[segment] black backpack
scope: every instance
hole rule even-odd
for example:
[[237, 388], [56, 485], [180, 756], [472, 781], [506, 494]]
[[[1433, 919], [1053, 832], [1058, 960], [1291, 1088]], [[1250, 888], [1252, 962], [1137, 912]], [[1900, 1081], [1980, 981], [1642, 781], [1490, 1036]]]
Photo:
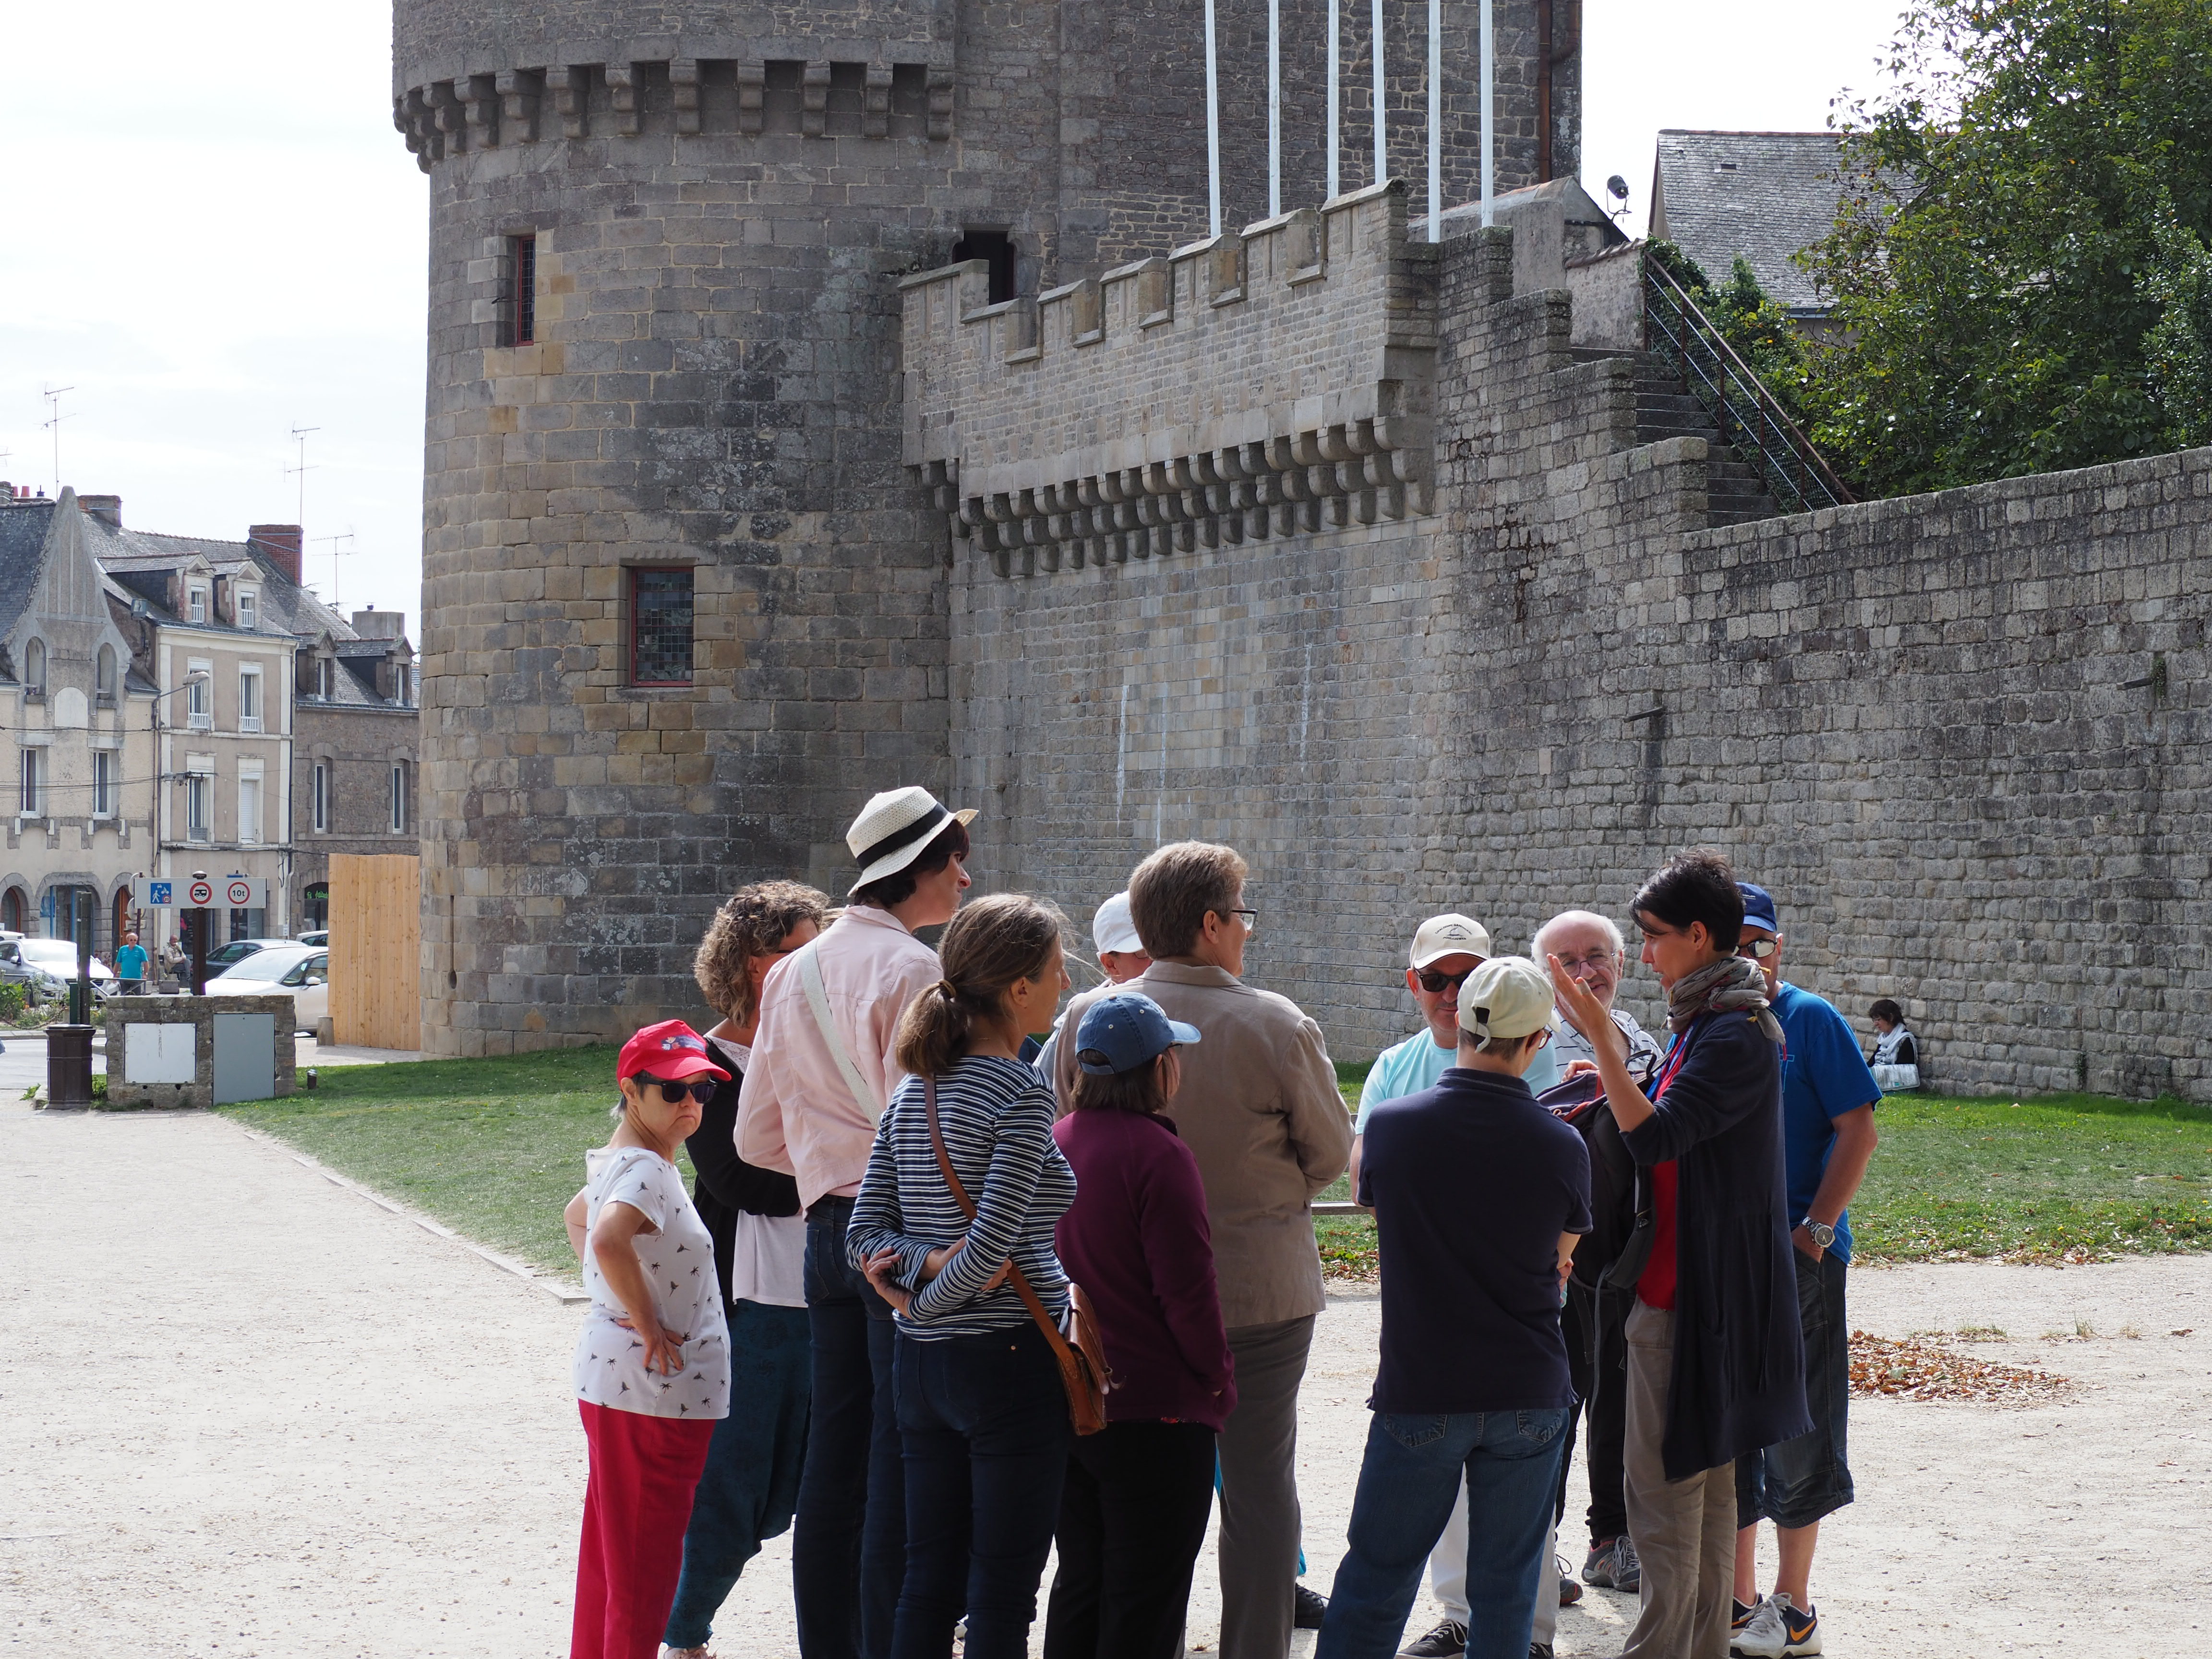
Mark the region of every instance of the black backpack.
[[1543, 1092], [1537, 1101], [1583, 1136], [1589, 1152], [1593, 1230], [1583, 1237], [1573, 1255], [1573, 1279], [1589, 1288], [1597, 1288], [1606, 1273], [1620, 1258], [1636, 1230], [1636, 1166], [1624, 1144], [1613, 1114], [1606, 1104], [1600, 1079], [1594, 1073], [1585, 1073]]

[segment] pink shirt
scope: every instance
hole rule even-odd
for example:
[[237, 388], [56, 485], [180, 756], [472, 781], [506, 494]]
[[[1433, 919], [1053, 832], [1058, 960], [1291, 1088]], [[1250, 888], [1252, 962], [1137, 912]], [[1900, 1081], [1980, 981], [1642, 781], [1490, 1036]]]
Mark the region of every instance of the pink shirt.
[[892, 1054], [898, 1020], [915, 995], [935, 985], [943, 973], [937, 955], [886, 911], [868, 906], [848, 908], [819, 939], [817, 949], [832, 1020], [855, 1066], [875, 1092], [874, 1110], [855, 1101], [817, 1026], [793, 956], [779, 960], [764, 981], [757, 1030], [740, 1095], [735, 1132], [737, 1153], [749, 1163], [794, 1176], [803, 1207], [826, 1194], [857, 1196], [877, 1130], [877, 1115], [905, 1075]]

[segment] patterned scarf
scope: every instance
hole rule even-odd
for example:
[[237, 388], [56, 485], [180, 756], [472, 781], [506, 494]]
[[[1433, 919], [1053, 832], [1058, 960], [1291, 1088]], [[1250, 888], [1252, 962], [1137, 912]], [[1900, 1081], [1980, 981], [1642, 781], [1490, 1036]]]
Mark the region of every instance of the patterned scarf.
[[1676, 981], [1668, 991], [1668, 1026], [1679, 1036], [1705, 1014], [1741, 1009], [1753, 1010], [1763, 1034], [1778, 1045], [1784, 1042], [1784, 1033], [1769, 1009], [1765, 977], [1755, 961], [1732, 955], [1710, 964]]

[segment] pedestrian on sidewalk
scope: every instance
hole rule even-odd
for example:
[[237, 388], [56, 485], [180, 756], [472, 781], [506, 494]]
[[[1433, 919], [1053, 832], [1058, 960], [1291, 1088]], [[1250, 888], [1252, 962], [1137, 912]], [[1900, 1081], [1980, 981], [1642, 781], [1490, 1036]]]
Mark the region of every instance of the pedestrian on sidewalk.
[[903, 1480], [893, 1390], [893, 1310], [848, 1257], [844, 1240], [883, 1108], [905, 1073], [895, 1052], [899, 1020], [915, 997], [939, 980], [938, 957], [914, 932], [951, 921], [970, 881], [963, 870], [974, 811], [950, 811], [926, 789], [912, 787], [873, 796], [846, 832], [859, 872], [846, 909], [820, 937], [769, 969], [739, 1103], [736, 1151], [748, 1164], [793, 1175], [808, 1224], [804, 1279], [811, 1352], [811, 1422], [793, 1541], [795, 1617], [804, 1659], [887, 1659], [905, 1559]]
[[1171, 1021], [1150, 997], [1130, 992], [1092, 1002], [1077, 1030], [1076, 1108], [1053, 1131], [1078, 1182], [1076, 1200], [1055, 1229], [1056, 1254], [1085, 1292], [1098, 1325], [1113, 1384], [1106, 1397], [1107, 1428], [1073, 1442], [1055, 1534], [1059, 1561], [1047, 1622], [1044, 1659], [1178, 1659], [1194, 1565], [1212, 1504], [1216, 1434], [1237, 1402], [1234, 1367], [1220, 1311], [1203, 1185], [1196, 1162], [1168, 1113], [1181, 1081], [1181, 1047], [1201, 1041], [1196, 1028]]
[[143, 994], [149, 969], [149, 955], [140, 944], [137, 932], [125, 932], [122, 944], [116, 951], [112, 968], [118, 981], [118, 994], [135, 995]]
[[891, 1659], [948, 1659], [964, 1610], [964, 1659], [1023, 1659], [1058, 1510], [1073, 1425], [1054, 1350], [1024, 1289], [1056, 1329], [1069, 1309], [1068, 1281], [1053, 1249], [1054, 1229], [1075, 1197], [1076, 1182], [1054, 1139], [1052, 1094], [1018, 1054], [1024, 1036], [1044, 1024], [1066, 986], [1058, 913], [1020, 895], [996, 895], [963, 911], [944, 933], [942, 979], [916, 996], [898, 1027], [896, 1060], [906, 1073], [875, 1136], [846, 1243], [851, 1262], [896, 1311], [896, 1410], [906, 1471], [906, 1571], [896, 1607]]
[[571, 1659], [654, 1659], [677, 1588], [695, 1491], [718, 1422], [727, 1413], [730, 1388], [728, 1340], [708, 1232], [684, 1188], [672, 1158], [727, 1074], [714, 1064], [704, 1040], [682, 1020], [666, 1020], [635, 1033], [618, 1055], [616, 1129], [606, 1145], [586, 1154], [587, 1182], [568, 1204], [564, 1218], [590, 1301], [571, 1369], [590, 1455], [572, 1630]]
[[717, 1090], [685, 1145], [696, 1171], [693, 1201], [709, 1232], [731, 1342], [730, 1413], [716, 1427], [684, 1541], [684, 1569], [663, 1637], [669, 1659], [708, 1659], [714, 1616], [762, 1543], [787, 1529], [794, 1512], [805, 1450], [811, 1387], [811, 1340], [803, 1287], [806, 1228], [793, 1176], [745, 1163], [735, 1152], [734, 1127], [741, 1083], [757, 1028], [760, 988], [771, 967], [813, 939], [828, 920], [830, 900], [811, 886], [773, 880], [741, 889], [723, 904], [695, 955], [694, 977], [720, 1020], [704, 1034], [711, 1056], [732, 1079]]
[[1457, 1061], [1431, 1091], [1380, 1105], [1369, 1118], [1358, 1200], [1376, 1212], [1382, 1306], [1380, 1362], [1369, 1405], [1373, 1413], [1346, 1540], [1317, 1649], [1321, 1659], [1381, 1659], [1397, 1651], [1422, 1571], [1464, 1485], [1467, 1498], [1465, 1652], [1475, 1659], [1519, 1659], [1539, 1651], [1533, 1632], [1540, 1599], [1558, 1600], [1548, 1551], [1571, 1385], [1559, 1315], [1575, 1242], [1589, 1227], [1588, 1154], [1579, 1135], [1537, 1103], [1522, 1078], [1558, 1024], [1551, 985], [1530, 960], [1506, 956], [1485, 962], [1459, 988]]
[[[1731, 1652], [1746, 1659], [1794, 1659], [1820, 1652], [1819, 1619], [1810, 1597], [1809, 1579], [1821, 1522], [1856, 1498], [1847, 1457], [1849, 1352], [1845, 1286], [1851, 1243], [1847, 1206], [1858, 1190], [1878, 1140], [1874, 1112], [1882, 1094], [1847, 1021], [1830, 1002], [1781, 978], [1784, 939], [1774, 900], [1764, 887], [1741, 882], [1746, 912], [1738, 953], [1757, 962], [1785, 1041], [1783, 1075], [1783, 1129], [1785, 1176], [1808, 1403], [1814, 1427], [1808, 1434], [1739, 1457], [1735, 1465], [1738, 1522]], [[1764, 1518], [1775, 1525], [1779, 1560], [1772, 1592], [1762, 1601], [1757, 1588], [1758, 1522]]]
[[[1610, 1277], [1618, 1284], [1633, 1275], [1637, 1300], [1626, 1316], [1627, 1389], [1624, 1462], [1628, 1522], [1641, 1568], [1641, 1608], [1623, 1659], [1712, 1659], [1728, 1647], [1735, 1546], [1735, 1459], [1809, 1430], [1783, 1182], [1780, 1103], [1782, 1035], [1755, 963], [1735, 954], [1745, 910], [1732, 869], [1720, 853], [1696, 848], [1676, 855], [1642, 887], [1631, 908], [1644, 939], [1642, 956], [1666, 990], [1673, 1046], [1649, 1096], [1635, 1083], [1624, 1054], [1609, 1043], [1595, 1051], [1608, 1108], [1638, 1167], [1638, 1231]], [[1581, 1030], [1601, 1030], [1606, 1016], [1598, 998], [1554, 959], [1551, 969], [1561, 1005]]]
[[[1286, 998], [1246, 985], [1239, 976], [1259, 914], [1245, 902], [1246, 860], [1228, 846], [1188, 841], [1160, 848], [1139, 865], [1129, 883], [1133, 921], [1152, 965], [1126, 988], [1150, 996], [1171, 1019], [1204, 1031], [1206, 1041], [1183, 1055], [1176, 1122], [1203, 1176], [1222, 1311], [1235, 1364], [1239, 1401], [1218, 1436], [1221, 1503], [1218, 1542], [1223, 1659], [1284, 1659], [1291, 1641], [1301, 1523], [1296, 1476], [1297, 1401], [1324, 1292], [1310, 1206], [1312, 1198], [1346, 1170], [1352, 1130], [1318, 1025]], [[1061, 1046], [1053, 1082], [1061, 1111], [1073, 1109], [1078, 1068], [1073, 1049]], [[1076, 997], [1065, 1017], [1077, 1025], [1103, 990]]]

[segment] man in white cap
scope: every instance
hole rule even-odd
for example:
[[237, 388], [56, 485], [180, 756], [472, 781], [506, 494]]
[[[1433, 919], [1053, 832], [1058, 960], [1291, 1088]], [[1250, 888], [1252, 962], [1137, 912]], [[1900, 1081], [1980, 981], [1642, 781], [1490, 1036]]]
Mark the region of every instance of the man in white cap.
[[1425, 1029], [1388, 1048], [1376, 1057], [1364, 1084], [1356, 1121], [1349, 1175], [1355, 1191], [1360, 1175], [1361, 1135], [1373, 1108], [1381, 1102], [1412, 1095], [1433, 1086], [1444, 1070], [1454, 1063], [1457, 1048], [1456, 997], [1460, 983], [1488, 957], [1492, 946], [1486, 928], [1468, 916], [1455, 912], [1431, 917], [1418, 927], [1410, 951], [1405, 982], [1425, 1020]]
[[[1133, 921], [1128, 893], [1125, 890], [1103, 901], [1094, 914], [1091, 929], [1097, 957], [1109, 985], [1119, 986], [1140, 976], [1152, 964], [1152, 957], [1145, 950]], [[1048, 1085], [1053, 1079], [1059, 1036], [1065, 1020], [1065, 1012], [1054, 1024], [1053, 1032], [1031, 1063]]]
[[845, 1233], [884, 1106], [904, 1075], [893, 1054], [896, 1028], [908, 1003], [942, 976], [938, 957], [914, 932], [950, 921], [969, 881], [963, 867], [974, 811], [950, 811], [925, 788], [912, 787], [875, 795], [853, 823], [846, 839], [860, 870], [846, 909], [829, 930], [772, 968], [762, 988], [758, 1025], [739, 1100], [736, 1149], [747, 1162], [794, 1176], [808, 1223], [805, 1281], [812, 1352], [812, 1409], [793, 1533], [794, 1603], [804, 1659], [886, 1659], [904, 1566], [903, 1486], [892, 1393], [892, 1310], [846, 1260]]
[[1462, 1547], [1468, 1612], [1453, 1650], [1497, 1659], [1551, 1652], [1535, 1629], [1540, 1607], [1557, 1599], [1547, 1558], [1568, 1413], [1575, 1397], [1558, 1313], [1576, 1242], [1590, 1226], [1589, 1156], [1580, 1136], [1537, 1103], [1522, 1078], [1558, 1026], [1550, 980], [1528, 958], [1504, 956], [1481, 963], [1457, 990], [1455, 1063], [1431, 1090], [1380, 1105], [1370, 1117], [1358, 1199], [1377, 1213], [1382, 1301], [1379, 1365], [1369, 1404], [1373, 1413], [1346, 1540], [1316, 1651], [1319, 1659], [1382, 1659], [1395, 1652], [1429, 1556], [1465, 1486], [1468, 1525]]

